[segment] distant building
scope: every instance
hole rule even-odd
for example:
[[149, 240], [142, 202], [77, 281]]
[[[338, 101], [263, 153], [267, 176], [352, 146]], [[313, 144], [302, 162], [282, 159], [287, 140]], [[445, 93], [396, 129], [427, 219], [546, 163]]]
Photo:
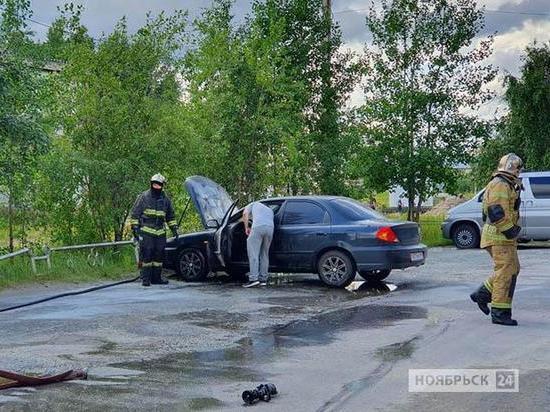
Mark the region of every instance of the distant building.
[[[400, 185], [394, 189], [389, 191], [389, 208], [397, 208], [399, 200], [400, 198], [402, 203], [403, 208], [408, 208], [408, 198], [404, 189]], [[430, 197], [422, 202], [422, 206], [429, 207], [433, 207], [434, 203], [434, 197]], [[418, 199], [415, 199], [415, 204], [417, 203]]]

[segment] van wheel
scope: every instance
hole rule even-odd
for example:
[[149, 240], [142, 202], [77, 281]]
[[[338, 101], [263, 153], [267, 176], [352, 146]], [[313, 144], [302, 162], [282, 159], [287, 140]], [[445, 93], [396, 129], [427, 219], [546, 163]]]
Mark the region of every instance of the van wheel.
[[201, 250], [193, 248], [183, 249], [179, 254], [176, 264], [176, 272], [184, 281], [201, 281], [205, 279], [208, 273], [208, 270], [204, 256]]
[[354, 280], [356, 273], [355, 265], [351, 258], [346, 254], [337, 250], [333, 250], [325, 253], [319, 258], [317, 265], [318, 273], [321, 280], [327, 285], [333, 287], [346, 287]]
[[478, 229], [473, 224], [467, 223], [461, 223], [454, 229], [453, 234], [453, 241], [455, 245], [458, 249], [467, 249], [478, 248], [480, 244], [480, 235]]

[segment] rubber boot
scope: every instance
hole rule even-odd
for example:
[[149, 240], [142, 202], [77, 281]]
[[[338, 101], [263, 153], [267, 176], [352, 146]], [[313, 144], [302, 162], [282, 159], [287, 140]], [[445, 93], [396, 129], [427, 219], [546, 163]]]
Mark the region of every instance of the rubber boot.
[[149, 287], [151, 284], [151, 268], [149, 267], [143, 267], [141, 271], [142, 286], [147, 287]]
[[510, 317], [513, 315], [511, 309], [507, 309], [491, 308], [492, 323], [497, 324], [509, 326], [517, 326], [518, 322]]
[[170, 282], [168, 280], [163, 278], [162, 275], [162, 267], [153, 267], [152, 270], [153, 274], [152, 275], [151, 284], [155, 284], [164, 285], [168, 284]]
[[481, 311], [486, 315], [490, 315], [490, 310], [488, 306], [492, 299], [491, 292], [486, 288], [483, 283], [477, 290], [470, 295], [471, 300], [476, 303]]

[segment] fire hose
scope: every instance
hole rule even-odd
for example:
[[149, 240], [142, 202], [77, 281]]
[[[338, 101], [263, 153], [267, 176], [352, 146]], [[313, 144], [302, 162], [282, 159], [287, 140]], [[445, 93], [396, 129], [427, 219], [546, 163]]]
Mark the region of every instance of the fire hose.
[[137, 277], [130, 279], [125, 280], [103, 285], [98, 286], [78, 291], [68, 292], [33, 301], [27, 303], [21, 304], [6, 308], [0, 309], [0, 313], [6, 312], [25, 307], [30, 306], [49, 301], [69, 296], [74, 296], [83, 294], [107, 288], [129, 283], [132, 283], [141, 278], [138, 275]]

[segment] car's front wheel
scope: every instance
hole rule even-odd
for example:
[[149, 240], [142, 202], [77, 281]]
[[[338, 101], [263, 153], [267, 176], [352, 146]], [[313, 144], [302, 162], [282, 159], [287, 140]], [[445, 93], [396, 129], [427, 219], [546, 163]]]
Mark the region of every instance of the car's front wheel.
[[479, 247], [480, 241], [480, 235], [478, 230], [473, 224], [467, 223], [461, 223], [454, 229], [453, 234], [453, 241], [455, 245], [458, 249], [468, 249], [475, 248]]
[[381, 281], [388, 277], [391, 271], [391, 269], [383, 269], [381, 270], [375, 270], [361, 271], [359, 272], [360, 276], [364, 278], [367, 281], [377, 281], [375, 282]]
[[178, 255], [178, 259], [176, 263], [176, 272], [184, 281], [200, 281], [205, 279], [208, 273], [208, 269], [206, 263], [203, 253], [198, 249], [192, 248], [188, 248], [181, 251]]
[[320, 256], [317, 265], [318, 273], [321, 280], [327, 285], [333, 287], [346, 287], [354, 280], [356, 273], [355, 265], [351, 258], [346, 254], [337, 250], [331, 250]]

